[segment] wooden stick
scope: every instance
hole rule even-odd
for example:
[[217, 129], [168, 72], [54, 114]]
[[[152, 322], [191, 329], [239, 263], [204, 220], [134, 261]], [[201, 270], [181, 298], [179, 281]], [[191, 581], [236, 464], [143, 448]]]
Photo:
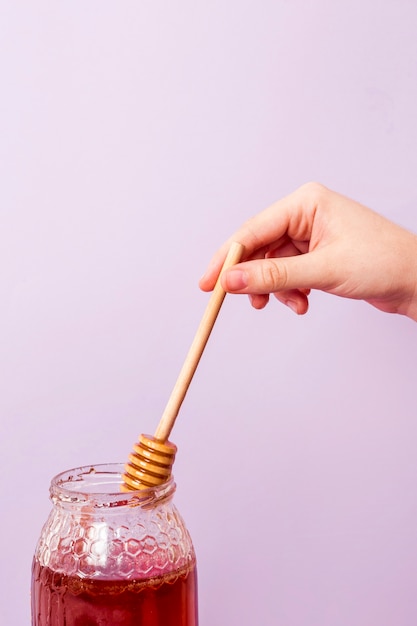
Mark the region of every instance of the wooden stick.
[[244, 250], [243, 245], [237, 242], [233, 242], [230, 248], [211, 296], [179, 375], [155, 433], [155, 438], [162, 442], [167, 440], [173, 427], [181, 406], [208, 340], [226, 294], [221, 285], [220, 279], [222, 274], [225, 270], [239, 262], [242, 257]]

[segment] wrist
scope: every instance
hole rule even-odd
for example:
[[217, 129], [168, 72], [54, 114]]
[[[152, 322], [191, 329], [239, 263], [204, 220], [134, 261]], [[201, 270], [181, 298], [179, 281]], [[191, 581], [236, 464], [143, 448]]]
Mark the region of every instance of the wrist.
[[410, 265], [407, 272], [409, 276], [408, 289], [407, 295], [404, 299], [404, 311], [402, 311], [406, 316], [417, 322], [417, 235], [412, 234], [413, 244], [411, 248]]
[[[416, 293], [415, 293], [413, 298], [411, 299], [409, 304], [406, 309], [405, 315], [411, 319], [412, 319], [417, 322], [417, 293]], [[416, 291], [417, 292], [417, 288]]]

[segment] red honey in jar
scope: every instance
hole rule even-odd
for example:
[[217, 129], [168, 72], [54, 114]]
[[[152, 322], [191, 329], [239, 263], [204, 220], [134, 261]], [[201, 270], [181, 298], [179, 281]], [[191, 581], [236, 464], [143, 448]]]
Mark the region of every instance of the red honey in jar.
[[196, 559], [191, 539], [183, 520], [173, 502], [175, 484], [172, 478], [162, 485], [141, 491], [120, 493], [123, 466], [114, 464], [78, 468], [61, 474], [52, 479], [50, 491], [53, 507], [40, 536], [33, 560], [32, 581], [32, 626], [198, 626]]

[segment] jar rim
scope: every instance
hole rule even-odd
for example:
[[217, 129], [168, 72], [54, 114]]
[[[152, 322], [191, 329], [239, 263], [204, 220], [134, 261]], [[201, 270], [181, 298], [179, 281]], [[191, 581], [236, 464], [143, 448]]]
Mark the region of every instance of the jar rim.
[[108, 463], [106, 464], [95, 464], [78, 467], [61, 472], [52, 478], [50, 486], [50, 497], [53, 502], [72, 505], [85, 504], [97, 508], [108, 508], [124, 506], [134, 506], [149, 507], [157, 504], [172, 497], [176, 487], [173, 477], [160, 485], [142, 490], [125, 492], [120, 489], [123, 483], [122, 476], [124, 469], [124, 463]]

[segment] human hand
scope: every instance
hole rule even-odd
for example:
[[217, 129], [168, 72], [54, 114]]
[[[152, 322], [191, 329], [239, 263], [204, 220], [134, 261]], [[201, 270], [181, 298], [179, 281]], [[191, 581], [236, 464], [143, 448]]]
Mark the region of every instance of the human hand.
[[231, 242], [238, 241], [246, 247], [243, 262], [224, 272], [221, 285], [229, 293], [248, 294], [254, 308], [261, 309], [268, 303], [270, 293], [300, 315], [308, 311], [308, 297], [311, 289], [320, 290], [343, 297], [364, 300], [383, 311], [404, 314], [417, 321], [417, 236], [358, 203], [315, 183], [308, 183], [249, 220], [229, 238], [214, 256], [200, 282], [201, 290], [212, 291]]

